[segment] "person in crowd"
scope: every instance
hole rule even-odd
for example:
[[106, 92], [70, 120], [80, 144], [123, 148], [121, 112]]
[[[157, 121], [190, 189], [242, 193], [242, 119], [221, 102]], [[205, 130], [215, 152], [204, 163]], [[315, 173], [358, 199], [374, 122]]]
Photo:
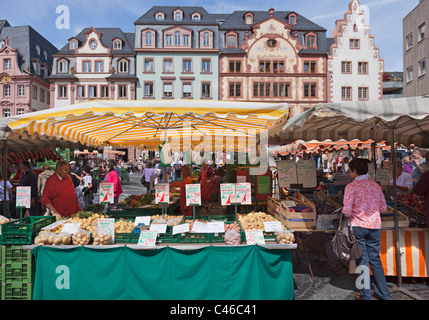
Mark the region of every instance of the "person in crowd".
[[113, 183], [114, 193], [114, 204], [118, 204], [119, 200], [119, 197], [123, 192], [119, 179], [118, 175], [114, 168], [114, 164], [113, 163], [109, 163], [107, 167], [107, 171], [106, 178], [107, 176], [106, 182], [109, 183]]
[[[423, 196], [424, 200], [424, 204], [426, 217], [426, 224], [428, 228], [429, 226], [429, 171], [425, 171], [421, 176], [417, 182], [414, 189], [414, 193], [419, 196]], [[426, 163], [429, 163], [429, 152], [427, 152], [425, 156], [426, 159]]]
[[412, 174], [412, 166], [410, 156], [405, 156], [404, 159], [403, 172], [405, 172], [411, 174]]
[[[41, 199], [45, 186], [47, 179], [56, 171], [51, 170], [49, 165], [47, 164], [46, 164], [42, 166], [43, 171], [38, 176], [38, 184], [37, 182], [38, 190], [38, 195], [39, 199]], [[42, 205], [42, 214], [44, 214], [46, 209]]]
[[42, 205], [48, 209], [50, 213], [58, 218], [70, 216], [81, 210], [75, 191], [74, 185], [70, 175], [70, 168], [69, 163], [65, 160], [59, 160], [56, 165], [55, 173], [50, 176], [46, 181], [44, 190], [42, 196]]
[[203, 160], [202, 165], [200, 178], [199, 178], [201, 186], [201, 195], [202, 205], [204, 212], [210, 212], [211, 210], [211, 203], [210, 203], [212, 192], [212, 185], [213, 181], [214, 173], [213, 169], [207, 164], [206, 160]]
[[186, 206], [186, 185], [188, 184], [192, 184], [191, 174], [190, 167], [187, 165], [182, 165], [181, 170], [182, 180], [180, 190], [180, 211], [182, 215], [187, 216], [191, 216], [193, 215], [193, 211], [192, 207], [188, 206]]
[[3, 171], [0, 170], [0, 215], [1, 215], [11, 220], [11, 216], [9, 208], [9, 203], [13, 198], [12, 189], [12, 185], [9, 180], [4, 181], [4, 178]]
[[76, 165], [76, 161], [70, 161], [70, 174], [75, 187], [75, 188], [79, 186], [80, 184], [80, 180], [77, 178], [80, 176], [79, 171]]
[[74, 173], [70, 173], [74, 176], [79, 180], [82, 185], [83, 203], [83, 207], [86, 207], [92, 204], [94, 199], [93, 190], [94, 188], [93, 179], [91, 175], [91, 169], [89, 165], [85, 165], [82, 170], [82, 172], [81, 176], [76, 176], [78, 175]]
[[[396, 182], [397, 194], [404, 194], [409, 192], [412, 191], [413, 187], [413, 180], [411, 174], [404, 172], [403, 169], [402, 163], [400, 160], [396, 160]], [[390, 180], [390, 184], [393, 184], [393, 172], [392, 172]]]
[[368, 265], [370, 265], [373, 276], [374, 288], [373, 292], [369, 287], [365, 286], [354, 296], [358, 300], [370, 300], [372, 295], [385, 300], [390, 300], [390, 294], [387, 286], [384, 272], [379, 253], [380, 252], [381, 222], [380, 212], [385, 212], [387, 208], [385, 198], [382, 190], [380, 186], [369, 178], [368, 174], [368, 162], [364, 159], [356, 158], [349, 162], [349, 174], [354, 181], [348, 184], [345, 189], [344, 198], [344, 205], [342, 211], [345, 217], [349, 218], [350, 225], [360, 248], [363, 254], [361, 258], [356, 260], [356, 263], [362, 272], [369, 272]]
[[423, 173], [424, 171], [424, 165], [426, 161], [424, 157], [424, 153], [423, 149], [415, 148], [412, 154], [413, 155], [412, 168], [412, 176], [414, 184], [415, 185]]
[[142, 184], [143, 184], [147, 191], [147, 193], [150, 193], [152, 191], [151, 188], [151, 177], [152, 179], [152, 186], [154, 185], [156, 176], [156, 172], [154, 168], [153, 169], [152, 164], [149, 160], [143, 170], [141, 180]]
[[32, 216], [37, 216], [38, 214], [37, 206], [38, 196], [37, 177], [35, 173], [31, 170], [31, 166], [29, 162], [28, 161], [24, 161], [20, 163], [19, 167], [22, 174], [20, 178], [20, 186], [24, 186], [31, 187], [31, 207], [29, 210], [29, 214]]
[[118, 161], [112, 160], [111, 159], [111, 163], [112, 163], [117, 174], [118, 175], [119, 183], [122, 184], [122, 173], [121, 168], [118, 167], [117, 162]]

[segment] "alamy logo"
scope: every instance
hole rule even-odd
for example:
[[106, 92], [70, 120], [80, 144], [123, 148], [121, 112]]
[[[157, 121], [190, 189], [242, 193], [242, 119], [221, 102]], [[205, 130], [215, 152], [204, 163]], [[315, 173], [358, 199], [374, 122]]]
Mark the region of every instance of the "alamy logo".
[[57, 17], [55, 25], [57, 29], [61, 30], [62, 29], [70, 29], [70, 10], [68, 6], [64, 5], [60, 5], [56, 7], [56, 14], [61, 14]]
[[70, 289], [70, 271], [68, 267], [64, 265], [61, 265], [56, 268], [56, 274], [60, 274], [56, 279], [56, 288], [59, 290], [66, 290]]

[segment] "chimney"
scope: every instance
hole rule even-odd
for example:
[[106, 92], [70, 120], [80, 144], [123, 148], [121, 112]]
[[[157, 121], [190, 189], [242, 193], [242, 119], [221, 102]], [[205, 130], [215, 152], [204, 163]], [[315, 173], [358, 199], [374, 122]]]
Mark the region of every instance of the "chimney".
[[270, 17], [274, 15], [274, 8], [271, 7], [269, 10], [269, 13]]

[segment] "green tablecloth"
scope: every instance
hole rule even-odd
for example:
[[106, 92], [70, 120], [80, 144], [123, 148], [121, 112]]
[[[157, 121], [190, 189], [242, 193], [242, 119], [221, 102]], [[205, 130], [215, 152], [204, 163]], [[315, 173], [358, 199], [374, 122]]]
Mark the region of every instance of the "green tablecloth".
[[258, 246], [209, 246], [195, 250], [180, 250], [168, 247], [152, 250], [137, 250], [124, 246], [112, 247], [105, 249], [96, 249], [85, 247], [76, 247], [65, 249], [41, 246], [32, 249], [36, 259], [33, 299], [38, 300], [203, 300], [288, 300], [294, 299], [293, 270], [290, 249], [269, 249]]

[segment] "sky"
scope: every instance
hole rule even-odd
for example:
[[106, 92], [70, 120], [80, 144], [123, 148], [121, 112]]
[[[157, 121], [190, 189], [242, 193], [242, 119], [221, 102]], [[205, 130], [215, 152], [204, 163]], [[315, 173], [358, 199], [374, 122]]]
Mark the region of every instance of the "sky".
[[[0, 0], [0, 19], [7, 19], [12, 26], [29, 25], [43, 36], [59, 49], [63, 47], [68, 43], [68, 39], [78, 34], [82, 29], [93, 26], [94, 28], [119, 27], [125, 32], [135, 32], [134, 22], [154, 5], [185, 6], [201, 6], [210, 13], [231, 13], [237, 10], [247, 10], [252, 11], [267, 10], [271, 7], [279, 11], [294, 11], [326, 29], [326, 37], [331, 37], [337, 19], [342, 19], [348, 7], [349, 0], [303, 0], [299, 1], [283, 0], [271, 0], [267, 2], [258, 0], [193, 0], [189, 1], [177, 0], [159, 0], [153, 1], [141, 0]], [[370, 32], [375, 38], [375, 44], [380, 48], [380, 56], [384, 59], [386, 72], [403, 71], [403, 46], [402, 21], [405, 16], [418, 5], [419, 0], [360, 0], [361, 7], [366, 13], [366, 20], [370, 25]], [[63, 19], [67, 11], [69, 12], [69, 20]]]

